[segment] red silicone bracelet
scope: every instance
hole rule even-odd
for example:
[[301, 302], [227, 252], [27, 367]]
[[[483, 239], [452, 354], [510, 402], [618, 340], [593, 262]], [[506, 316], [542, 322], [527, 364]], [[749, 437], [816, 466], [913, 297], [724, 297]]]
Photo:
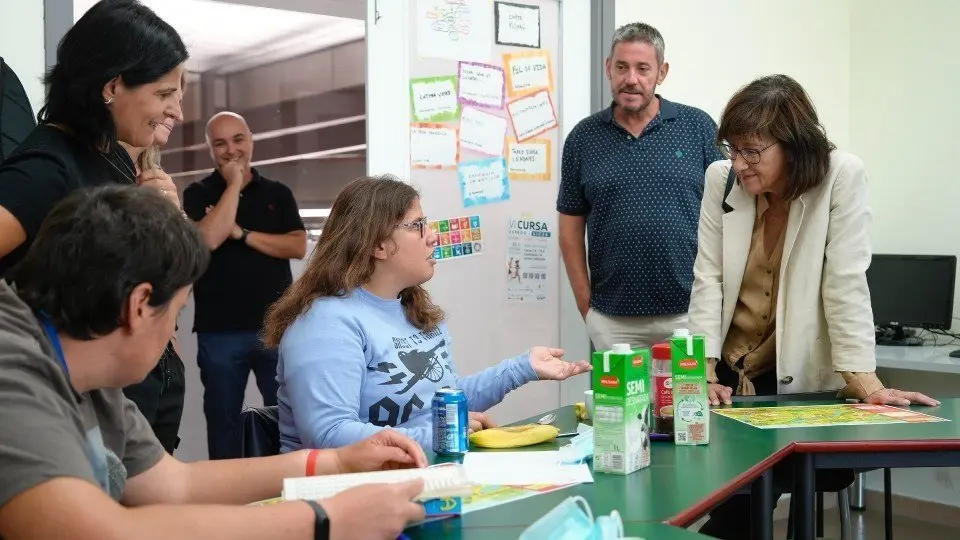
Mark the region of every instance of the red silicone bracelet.
[[318, 458], [320, 454], [319, 450], [313, 449], [315, 450], [310, 450], [307, 456], [306, 471], [306, 476], [314, 476], [316, 473], [316, 463]]

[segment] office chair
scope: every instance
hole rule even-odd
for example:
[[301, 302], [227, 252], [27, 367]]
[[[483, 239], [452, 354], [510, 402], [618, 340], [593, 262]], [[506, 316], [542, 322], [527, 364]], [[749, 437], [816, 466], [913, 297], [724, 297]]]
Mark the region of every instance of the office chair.
[[252, 407], [243, 410], [240, 416], [242, 432], [242, 457], [260, 457], [280, 454], [278, 409], [277, 405], [258, 408]]

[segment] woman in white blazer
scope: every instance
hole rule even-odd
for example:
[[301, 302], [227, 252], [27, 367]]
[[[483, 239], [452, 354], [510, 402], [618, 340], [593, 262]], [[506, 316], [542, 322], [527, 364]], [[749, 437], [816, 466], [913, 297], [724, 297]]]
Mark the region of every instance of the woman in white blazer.
[[[837, 150], [827, 138], [809, 97], [796, 81], [782, 74], [757, 79], [739, 90], [725, 107], [718, 130], [717, 141], [728, 160], [713, 163], [707, 170], [699, 226], [699, 241], [689, 313], [691, 329], [706, 336], [711, 404], [730, 403], [732, 395], [768, 395], [837, 390], [841, 395], [874, 403], [939, 405], [923, 394], [884, 388], [876, 376], [874, 323], [865, 272], [871, 261], [869, 226], [871, 220], [864, 167], [860, 158]], [[749, 499], [737, 495], [714, 509], [700, 533], [720, 538], [749, 538]], [[833, 471], [817, 481], [817, 490], [840, 490], [852, 481], [852, 472]], [[790, 490], [790, 469], [777, 466], [774, 471], [775, 489], [780, 493]]]

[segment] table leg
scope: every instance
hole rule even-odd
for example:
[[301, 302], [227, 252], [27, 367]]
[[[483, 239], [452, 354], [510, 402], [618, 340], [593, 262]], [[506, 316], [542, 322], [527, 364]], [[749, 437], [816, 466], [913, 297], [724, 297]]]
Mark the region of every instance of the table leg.
[[751, 484], [751, 512], [752, 540], [773, 540], [773, 512], [774, 508], [773, 477], [772, 470], [767, 470]]
[[892, 497], [891, 474], [891, 468], [883, 468], [884, 478], [884, 512], [885, 534], [886, 540], [892, 540], [893, 536], [892, 531]]
[[813, 460], [813, 455], [808, 453], [797, 453], [795, 457], [794, 490], [792, 497], [796, 497], [795, 533], [794, 540], [814, 540], [815, 526], [814, 508], [815, 504], [815, 476]]

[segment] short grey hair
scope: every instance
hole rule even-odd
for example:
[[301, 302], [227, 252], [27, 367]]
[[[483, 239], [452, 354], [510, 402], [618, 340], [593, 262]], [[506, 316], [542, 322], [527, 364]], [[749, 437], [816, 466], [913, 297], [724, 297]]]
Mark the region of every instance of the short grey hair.
[[611, 58], [617, 44], [622, 43], [645, 43], [651, 46], [655, 49], [658, 65], [663, 65], [665, 56], [665, 45], [664, 40], [660, 32], [654, 27], [645, 23], [637, 22], [624, 24], [616, 30], [613, 35], [610, 53]]

